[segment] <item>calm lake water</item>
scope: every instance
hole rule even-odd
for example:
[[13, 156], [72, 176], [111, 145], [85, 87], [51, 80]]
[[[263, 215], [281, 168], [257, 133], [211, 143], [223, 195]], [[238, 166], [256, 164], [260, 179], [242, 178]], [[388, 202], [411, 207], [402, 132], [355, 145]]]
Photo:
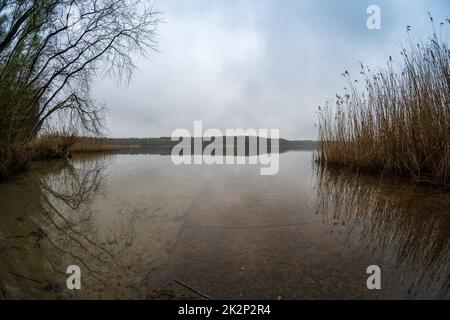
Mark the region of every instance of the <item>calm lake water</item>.
[[[280, 154], [280, 174], [273, 176], [260, 176], [259, 166], [174, 166], [168, 156], [145, 154], [90, 155], [74, 157], [67, 166], [61, 161], [36, 164], [32, 171], [11, 182], [0, 185], [0, 299], [33, 298], [45, 299], [74, 298], [103, 299], [202, 298], [175, 281], [179, 281], [216, 299], [329, 299], [428, 298], [450, 298], [450, 194], [424, 187], [385, 179], [333, 171], [315, 172], [312, 160], [313, 152], [297, 151]], [[82, 270], [82, 290], [70, 292], [66, 286], [66, 267], [77, 264]], [[368, 265], [380, 265], [382, 272], [382, 291], [369, 291], [366, 286]]]

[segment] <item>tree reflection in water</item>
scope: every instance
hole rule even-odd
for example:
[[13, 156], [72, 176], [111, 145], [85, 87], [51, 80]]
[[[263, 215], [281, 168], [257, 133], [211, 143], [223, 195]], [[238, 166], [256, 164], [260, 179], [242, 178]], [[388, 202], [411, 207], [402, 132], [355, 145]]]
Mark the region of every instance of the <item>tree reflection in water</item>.
[[[113, 280], [126, 274], [128, 268], [115, 258], [122, 246], [117, 246], [117, 250], [111, 251], [107, 244], [112, 242], [129, 241], [133, 236], [133, 229], [122, 223], [106, 234], [94, 224], [92, 204], [93, 198], [101, 192], [105, 177], [104, 172], [107, 167], [107, 158], [85, 161], [78, 161], [69, 166], [58, 162], [44, 172], [39, 171], [25, 176], [13, 184], [0, 186], [4, 195], [0, 203], [0, 208], [8, 208], [2, 216], [2, 223], [0, 227], [0, 298], [54, 298], [86, 296], [101, 297], [105, 294], [113, 297], [122, 295], [120, 284]], [[82, 292], [70, 291], [66, 288], [66, 268], [70, 265], [79, 265], [83, 271], [82, 276]]]

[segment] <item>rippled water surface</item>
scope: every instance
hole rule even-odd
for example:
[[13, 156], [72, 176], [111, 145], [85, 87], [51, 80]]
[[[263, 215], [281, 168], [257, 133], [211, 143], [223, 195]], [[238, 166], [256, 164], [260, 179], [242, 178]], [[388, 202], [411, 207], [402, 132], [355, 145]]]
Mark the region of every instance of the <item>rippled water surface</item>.
[[[403, 182], [336, 171], [318, 171], [313, 168], [312, 152], [286, 152], [280, 155], [280, 173], [274, 176], [260, 176], [259, 167], [246, 165], [228, 166], [174, 166], [169, 157], [149, 154], [75, 156], [68, 165], [58, 162], [36, 164], [33, 170], [14, 181], [0, 185], [0, 298], [12, 299], [21, 298], [119, 298], [124, 299], [183, 298], [202, 298], [198, 294], [182, 286], [180, 282], [213, 298], [296, 299], [450, 298], [450, 194], [424, 186], [416, 186]], [[382, 272], [382, 291], [369, 291], [366, 286], [366, 268], [370, 265], [380, 265]], [[82, 290], [71, 291], [66, 288], [66, 267], [77, 264], [82, 269]]]

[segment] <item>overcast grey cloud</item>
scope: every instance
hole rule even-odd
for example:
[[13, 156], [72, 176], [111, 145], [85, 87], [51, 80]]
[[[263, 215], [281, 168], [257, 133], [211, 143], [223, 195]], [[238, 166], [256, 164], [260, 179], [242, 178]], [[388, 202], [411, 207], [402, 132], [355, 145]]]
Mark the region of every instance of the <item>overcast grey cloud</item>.
[[[154, 5], [163, 12], [164, 23], [158, 28], [160, 52], [151, 54], [151, 60], [140, 59], [136, 63], [138, 68], [129, 84], [117, 84], [106, 79], [99, 79], [94, 86], [94, 98], [108, 107], [107, 125], [109, 129], [108, 135], [116, 137], [130, 137], [169, 136], [175, 128], [192, 129], [194, 120], [202, 120], [207, 128], [279, 128], [282, 137], [297, 139], [313, 139], [316, 133], [316, 108], [345, 87], [345, 80], [339, 75], [346, 70], [358, 75], [359, 61], [372, 66], [382, 65], [390, 56], [399, 56], [401, 40], [406, 38], [406, 25], [412, 25], [415, 36], [422, 37], [429, 35], [432, 29], [426, 12], [431, 11], [436, 21], [443, 21], [450, 12], [450, 1], [443, 0], [429, 1], [412, 0], [407, 1], [323, 0], [316, 1], [236, 0], [161, 0]], [[382, 17], [382, 29], [370, 31], [366, 26], [366, 8], [372, 4], [380, 5]]]

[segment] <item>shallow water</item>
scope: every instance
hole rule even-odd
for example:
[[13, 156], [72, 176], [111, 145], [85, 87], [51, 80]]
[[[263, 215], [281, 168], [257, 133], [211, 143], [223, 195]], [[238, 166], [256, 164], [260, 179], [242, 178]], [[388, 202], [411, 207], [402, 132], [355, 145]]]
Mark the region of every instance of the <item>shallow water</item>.
[[[379, 178], [326, 170], [317, 172], [313, 167], [311, 151], [284, 153], [280, 155], [280, 172], [274, 176], [260, 176], [259, 167], [247, 165], [229, 166], [174, 166], [168, 156], [145, 154], [90, 155], [74, 157], [68, 166], [61, 162], [40, 163], [30, 172], [11, 182], [0, 185], [0, 298], [12, 299], [23, 298], [55, 299], [64, 298], [106, 298], [137, 299], [164, 298], [202, 298], [175, 281], [179, 281], [216, 299], [317, 299], [450, 298], [450, 194], [430, 188]], [[66, 286], [66, 267], [77, 264], [82, 269], [82, 290], [69, 291]], [[380, 265], [382, 273], [382, 290], [367, 290], [368, 265]]]

